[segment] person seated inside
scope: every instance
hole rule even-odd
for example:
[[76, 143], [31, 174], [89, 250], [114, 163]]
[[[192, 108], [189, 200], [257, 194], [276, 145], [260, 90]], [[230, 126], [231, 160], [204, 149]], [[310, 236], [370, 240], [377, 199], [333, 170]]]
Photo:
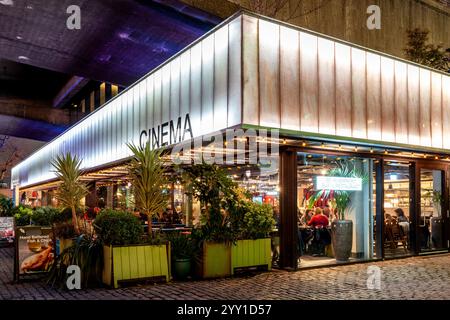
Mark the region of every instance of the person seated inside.
[[305, 213], [301, 216], [300, 221], [300, 225], [303, 226], [307, 226], [310, 220], [312, 219], [313, 215], [313, 210], [311, 209], [306, 209]]
[[322, 209], [321, 208], [317, 208], [315, 209], [315, 213], [314, 215], [308, 223], [308, 226], [311, 226], [315, 228], [320, 228], [327, 227], [329, 224], [329, 220], [323, 213]]
[[405, 216], [404, 212], [401, 208], [397, 208], [396, 210], [395, 208], [395, 212], [397, 216], [397, 220], [399, 223], [404, 222], [409, 222], [407, 217]]
[[173, 210], [172, 219], [172, 223], [175, 224], [181, 224], [181, 221], [179, 213], [175, 210], [174, 212]]
[[397, 220], [398, 224], [402, 229], [404, 235], [408, 235], [410, 230], [409, 229], [409, 221], [407, 217], [405, 216], [404, 211], [400, 208], [394, 209], [397, 216]]

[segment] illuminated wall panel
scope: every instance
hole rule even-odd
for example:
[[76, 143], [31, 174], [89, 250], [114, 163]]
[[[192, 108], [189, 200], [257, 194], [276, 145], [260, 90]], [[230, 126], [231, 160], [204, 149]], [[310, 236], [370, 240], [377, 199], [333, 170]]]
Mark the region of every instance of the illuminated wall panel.
[[300, 130], [300, 85], [299, 72], [300, 66], [299, 35], [297, 31], [286, 27], [280, 27], [280, 101], [281, 123], [281, 127], [292, 130]]
[[[165, 131], [164, 142], [170, 143], [169, 121], [174, 121], [176, 127], [179, 118], [181, 118], [183, 128], [187, 113], [189, 116], [194, 137], [213, 131], [218, 131], [241, 123], [241, 21], [242, 17], [237, 17], [228, 24], [221, 26], [206, 36], [200, 41], [190, 46], [181, 53], [144, 77], [68, 130], [13, 168], [12, 173], [12, 185], [23, 187], [45, 181], [54, 178], [50, 163], [55, 156], [70, 152], [82, 158], [82, 168], [86, 169], [104, 165], [130, 157], [130, 152], [126, 146], [127, 141], [139, 144], [141, 132], [151, 133], [153, 127], [158, 132], [164, 124]], [[234, 97], [228, 97], [231, 92]], [[161, 144], [161, 133], [159, 139]], [[189, 133], [186, 138], [190, 138]]]
[[[304, 133], [362, 139], [366, 141], [381, 144], [385, 142], [407, 145], [414, 149], [422, 147], [442, 149], [450, 147], [449, 136], [450, 132], [449, 77], [439, 72], [369, 50], [319, 35], [309, 31], [281, 24], [274, 21], [245, 15], [242, 20], [243, 40], [243, 123], [298, 131], [299, 137]], [[275, 97], [280, 86], [279, 108], [281, 112], [277, 112], [278, 101]], [[272, 80], [272, 86], [267, 85], [268, 74]], [[269, 107], [273, 109], [269, 117]]]
[[279, 93], [280, 89], [279, 80], [279, 26], [273, 23], [267, 22], [261, 20], [259, 24], [258, 50], [259, 62], [260, 112], [260, 125], [270, 127], [280, 127], [280, 116]]

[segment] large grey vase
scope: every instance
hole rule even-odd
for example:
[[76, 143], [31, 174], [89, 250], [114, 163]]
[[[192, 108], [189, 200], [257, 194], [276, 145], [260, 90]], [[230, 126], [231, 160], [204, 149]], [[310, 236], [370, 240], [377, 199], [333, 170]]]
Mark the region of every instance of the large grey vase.
[[331, 223], [332, 230], [333, 244], [335, 257], [337, 261], [348, 261], [351, 255], [352, 244], [353, 240], [353, 231], [352, 233], [353, 226], [353, 222], [350, 220], [337, 220]]

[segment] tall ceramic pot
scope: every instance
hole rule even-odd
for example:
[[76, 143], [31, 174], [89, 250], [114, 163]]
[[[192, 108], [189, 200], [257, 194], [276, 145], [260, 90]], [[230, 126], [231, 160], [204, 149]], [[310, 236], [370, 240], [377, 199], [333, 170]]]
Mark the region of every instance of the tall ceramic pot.
[[337, 220], [332, 223], [333, 245], [334, 249], [335, 257], [337, 261], [348, 261], [351, 255], [351, 252], [353, 240], [353, 222], [350, 220]]

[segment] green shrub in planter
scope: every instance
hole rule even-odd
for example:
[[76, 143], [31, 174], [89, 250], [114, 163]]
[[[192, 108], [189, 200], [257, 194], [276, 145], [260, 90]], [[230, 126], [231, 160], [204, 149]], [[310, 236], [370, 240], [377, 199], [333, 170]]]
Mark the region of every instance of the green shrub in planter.
[[0, 195], [0, 216], [7, 217], [12, 217], [14, 213], [13, 212], [14, 207], [14, 203], [12, 199], [4, 196], [2, 195]]
[[119, 245], [138, 244], [142, 242], [143, 228], [140, 220], [129, 212], [112, 210], [110, 209], [103, 209], [97, 216], [94, 223], [97, 234], [102, 243], [106, 245]]
[[[55, 214], [53, 217], [52, 223], [59, 223], [64, 222], [71, 221], [72, 217], [72, 213], [70, 208], [65, 208], [58, 213], [60, 214]], [[80, 209], [77, 210], [77, 215], [79, 215], [79, 217], [82, 213], [82, 210]]]
[[268, 237], [275, 224], [272, 207], [266, 204], [259, 204], [249, 201], [242, 201], [240, 205], [245, 211], [242, 221], [241, 228], [240, 239], [235, 242], [231, 247], [231, 274], [234, 274], [235, 270], [239, 268], [259, 267], [271, 270], [271, 239]]
[[145, 243], [142, 238], [144, 233], [143, 228], [139, 219], [130, 213], [121, 211], [116, 211], [107, 209], [100, 212], [94, 222], [94, 226], [100, 241], [104, 244], [103, 249], [104, 265], [102, 275], [102, 280], [106, 284], [116, 288], [126, 281], [145, 280], [150, 279], [161, 278], [168, 282], [170, 275], [170, 246], [168, 242], [163, 244], [156, 239], [150, 243]]
[[196, 252], [194, 243], [190, 235], [185, 235], [178, 232], [172, 232], [167, 234], [167, 238], [170, 242], [171, 248], [171, 252], [172, 268], [175, 278], [180, 279], [186, 279], [191, 273], [192, 261]]
[[275, 221], [273, 217], [273, 210], [271, 206], [267, 204], [258, 204], [253, 202], [249, 202], [244, 204], [246, 211], [243, 218], [242, 231], [241, 238], [246, 239], [257, 239], [264, 238], [268, 237], [273, 228], [275, 224]]
[[29, 225], [33, 214], [33, 212], [31, 208], [20, 205], [18, 206], [13, 209], [15, 221], [16, 221], [16, 226], [22, 226]]
[[32, 224], [40, 226], [51, 226], [55, 220], [60, 214], [60, 210], [50, 207], [39, 207], [35, 209], [34, 210], [31, 220]]

